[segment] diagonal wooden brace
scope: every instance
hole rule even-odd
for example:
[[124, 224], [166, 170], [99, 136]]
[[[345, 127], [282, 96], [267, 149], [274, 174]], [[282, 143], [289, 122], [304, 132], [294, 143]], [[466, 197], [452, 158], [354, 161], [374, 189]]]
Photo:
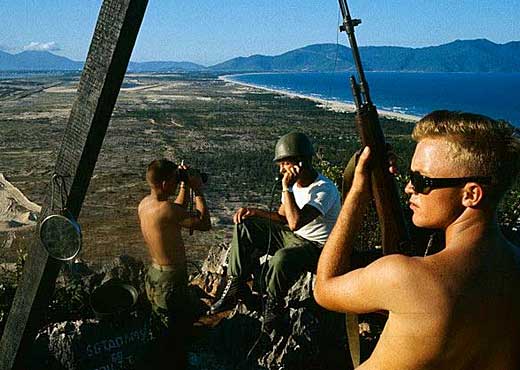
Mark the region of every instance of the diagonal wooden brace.
[[[104, 138], [146, 8], [148, 0], [104, 0], [100, 12], [91, 44], [79, 85], [77, 97], [73, 105], [57, 159], [54, 171], [63, 181], [62, 191], [65, 201], [65, 208], [74, 219], [78, 218]], [[27, 259], [0, 343], [0, 369], [23, 369], [23, 360], [27, 355], [36, 333], [40, 327], [54, 290], [57, 277], [62, 263], [50, 258], [36, 234], [28, 251]], [[48, 197], [39, 219], [40, 222], [55, 209], [63, 209], [60, 197], [55, 195]]]

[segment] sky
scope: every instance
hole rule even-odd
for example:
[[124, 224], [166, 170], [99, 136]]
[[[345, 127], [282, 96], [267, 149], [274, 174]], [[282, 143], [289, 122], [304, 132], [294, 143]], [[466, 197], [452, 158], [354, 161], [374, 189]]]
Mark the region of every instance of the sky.
[[[277, 55], [293, 49], [316, 43], [336, 43], [347, 44], [345, 34], [337, 34], [339, 7], [336, 0], [150, 0], [132, 56], [133, 61], [190, 61], [208, 66], [239, 56], [249, 56], [254, 54]], [[362, 19], [362, 24], [355, 29], [359, 46], [384, 45], [419, 47], [443, 44], [459, 39], [486, 38], [497, 43], [520, 41], [520, 0], [348, 0], [352, 17]], [[46, 50], [76, 60], [85, 60], [102, 1], [98, 0], [0, 0], [0, 49], [13, 54], [26, 50]]]

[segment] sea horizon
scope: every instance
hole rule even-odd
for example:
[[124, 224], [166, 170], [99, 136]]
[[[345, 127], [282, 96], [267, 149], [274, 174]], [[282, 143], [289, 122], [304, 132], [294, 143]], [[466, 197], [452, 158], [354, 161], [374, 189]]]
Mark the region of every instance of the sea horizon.
[[[478, 72], [378, 72], [365, 72], [372, 100], [382, 114], [408, 119], [419, 118], [436, 109], [461, 110], [486, 115], [495, 119], [502, 119], [512, 123], [515, 127], [520, 127], [520, 73]], [[267, 73], [245, 73], [222, 76], [225, 80], [314, 100], [335, 103], [346, 104], [346, 110], [353, 110], [353, 101], [349, 82], [350, 72], [269, 72]]]
[[[486, 115], [495, 119], [502, 119], [512, 123], [515, 127], [520, 127], [520, 72], [415, 72], [411, 71], [403, 72], [371, 71], [366, 73], [371, 97], [380, 114], [399, 119], [413, 121], [436, 109], [459, 110]], [[249, 86], [317, 101], [324, 107], [337, 110], [354, 111], [355, 108], [348, 79], [352, 72], [269, 72], [237, 73], [219, 76], [224, 80]], [[77, 74], [81, 71], [55, 71], [0, 71], [0, 79], [69, 75]]]

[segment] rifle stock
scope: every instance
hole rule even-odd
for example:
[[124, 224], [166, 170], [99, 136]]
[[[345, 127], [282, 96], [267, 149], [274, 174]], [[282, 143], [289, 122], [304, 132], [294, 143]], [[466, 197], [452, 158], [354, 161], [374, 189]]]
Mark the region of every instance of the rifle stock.
[[354, 33], [354, 27], [362, 22], [357, 19], [351, 19], [346, 0], [339, 0], [340, 7], [343, 17], [343, 25], [339, 28], [347, 33], [359, 79], [359, 85], [354, 76], [350, 77], [350, 82], [356, 107], [356, 125], [362, 144], [371, 148], [371, 187], [382, 235], [382, 246], [384, 254], [396, 253], [410, 242], [409, 236], [400, 202], [398, 187], [392, 175], [388, 170], [387, 144], [380, 124], [377, 109], [371, 101]]
[[372, 195], [374, 199], [382, 236], [381, 242], [384, 254], [390, 254], [399, 252], [409, 241], [408, 233], [404, 219], [404, 215], [401, 207], [398, 188], [393, 176], [388, 170], [387, 146], [385, 140], [379, 121], [378, 113], [374, 105], [370, 105], [358, 110], [356, 114], [356, 124], [363, 146], [369, 146], [371, 149], [371, 185]]

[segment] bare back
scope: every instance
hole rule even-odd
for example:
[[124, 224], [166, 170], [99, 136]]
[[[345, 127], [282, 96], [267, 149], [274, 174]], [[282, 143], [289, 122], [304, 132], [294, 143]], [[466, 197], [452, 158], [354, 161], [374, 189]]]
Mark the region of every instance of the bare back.
[[464, 248], [452, 248], [425, 258], [407, 258], [401, 278], [399, 293], [394, 295], [388, 320], [379, 342], [370, 359], [358, 369], [388, 370], [392, 369], [439, 370], [514, 370], [520, 368], [520, 298], [518, 291], [520, 285], [520, 266], [519, 249], [502, 239], [502, 243]]
[[185, 269], [186, 259], [185, 254], [185, 250], [181, 233], [181, 227], [180, 223], [186, 216], [186, 210], [179, 206], [169, 201], [160, 201], [150, 196], [146, 196], [141, 202], [138, 208], [138, 212], [142, 234], [148, 247], [152, 262], [161, 265], [173, 265], [179, 268]]

